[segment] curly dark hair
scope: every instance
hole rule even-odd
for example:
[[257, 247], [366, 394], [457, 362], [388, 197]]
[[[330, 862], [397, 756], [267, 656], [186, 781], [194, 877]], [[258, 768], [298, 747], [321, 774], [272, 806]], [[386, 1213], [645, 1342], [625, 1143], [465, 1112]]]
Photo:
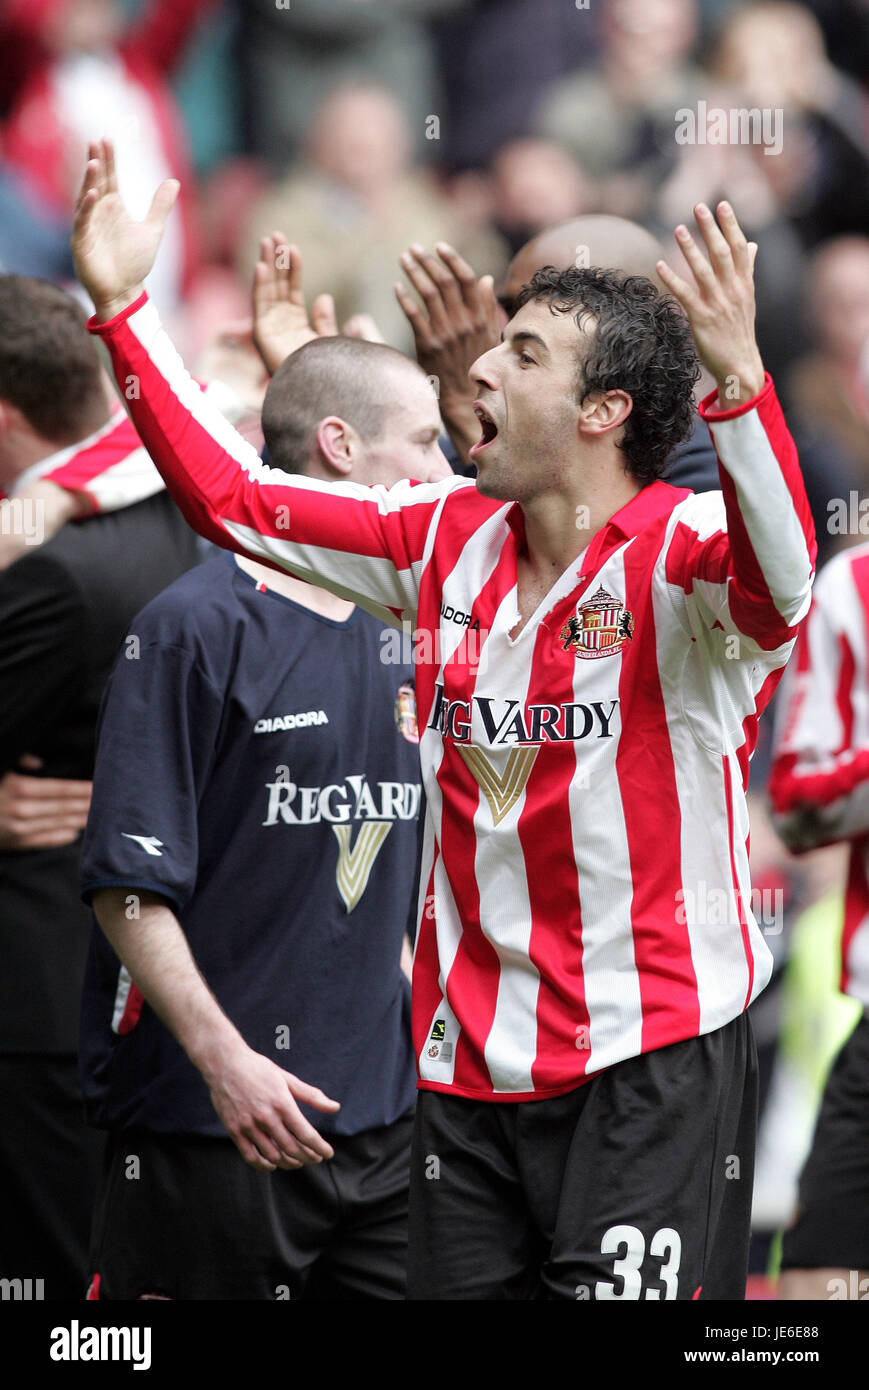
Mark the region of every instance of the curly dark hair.
[[578, 397], [581, 404], [592, 392], [622, 389], [630, 395], [633, 405], [619, 446], [625, 455], [627, 469], [643, 486], [661, 477], [672, 449], [690, 434], [695, 424], [694, 388], [701, 372], [688, 320], [676, 300], [658, 289], [647, 277], [594, 267], [561, 269], [547, 266], [537, 271], [516, 297], [515, 310], [532, 301], [548, 301], [552, 313], [572, 314], [579, 329], [584, 330], [589, 317], [597, 324], [597, 332], [578, 370]]

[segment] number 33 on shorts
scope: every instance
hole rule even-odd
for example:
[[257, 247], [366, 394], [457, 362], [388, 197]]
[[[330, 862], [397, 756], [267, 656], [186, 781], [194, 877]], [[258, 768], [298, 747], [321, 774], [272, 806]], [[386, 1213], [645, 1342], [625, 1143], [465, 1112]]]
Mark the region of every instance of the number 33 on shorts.
[[675, 1300], [678, 1294], [678, 1276], [681, 1254], [681, 1240], [677, 1231], [669, 1227], [663, 1227], [656, 1231], [649, 1244], [649, 1255], [661, 1261], [660, 1268], [655, 1277], [663, 1287], [647, 1287], [643, 1293], [641, 1271], [646, 1253], [646, 1243], [643, 1233], [635, 1226], [621, 1224], [608, 1227], [601, 1241], [601, 1254], [617, 1256], [612, 1263], [615, 1282], [599, 1281], [594, 1286], [594, 1299], [602, 1301], [622, 1299]]

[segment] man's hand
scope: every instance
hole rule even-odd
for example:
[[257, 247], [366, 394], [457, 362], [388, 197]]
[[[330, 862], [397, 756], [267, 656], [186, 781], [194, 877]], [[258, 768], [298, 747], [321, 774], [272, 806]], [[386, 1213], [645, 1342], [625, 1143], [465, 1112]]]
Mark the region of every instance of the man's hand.
[[693, 275], [694, 285], [689, 285], [663, 261], [657, 261], [656, 270], [663, 283], [683, 307], [688, 317], [700, 360], [718, 383], [720, 404], [724, 406], [747, 402], [760, 392], [764, 383], [764, 370], [754, 332], [755, 307], [753, 269], [758, 245], [748, 243], [728, 202], [720, 202], [717, 208], [720, 228], [707, 205], [700, 203], [693, 209], [710, 257], [708, 261], [693, 239], [687, 227], [681, 224], [674, 229], [677, 242]]
[[297, 1100], [330, 1114], [340, 1109], [340, 1104], [286, 1071], [250, 1047], [224, 1012], [198, 970], [177, 916], [158, 892], [135, 889], [140, 914], [133, 924], [126, 917], [128, 887], [96, 888], [92, 904], [99, 925], [149, 1005], [175, 1037], [207, 1084], [216, 1112], [247, 1162], [261, 1171], [295, 1168], [334, 1156], [332, 1149], [298, 1110]]
[[333, 1157], [333, 1149], [303, 1116], [296, 1102], [301, 1101], [327, 1113], [333, 1113], [341, 1107], [317, 1088], [305, 1083], [238, 1039], [240, 1044], [227, 1053], [224, 1048], [214, 1066], [203, 1066], [202, 1071], [217, 1113], [246, 1162], [258, 1170], [294, 1169]]
[[81, 518], [92, 514], [93, 506], [84, 493], [74, 492], [46, 479], [39, 479], [28, 487], [20, 489], [12, 499], [0, 500], [0, 570], [4, 569], [16, 559], [50, 540], [67, 521]]
[[436, 247], [439, 259], [415, 244], [400, 257], [401, 266], [425, 306], [424, 312], [402, 282], [395, 283], [396, 297], [413, 331], [417, 358], [425, 373], [439, 377], [441, 399], [474, 397], [468, 378], [468, 370], [476, 358], [499, 342], [498, 314], [492, 276], [485, 276], [478, 281], [469, 264], [448, 243], [438, 243]]
[[341, 335], [376, 344], [386, 344], [386, 340], [373, 317], [369, 313], [359, 312], [350, 316], [341, 327]]
[[255, 267], [252, 292], [253, 314], [253, 340], [269, 373], [273, 375], [284, 359], [307, 342], [322, 336], [335, 336], [338, 332], [333, 299], [329, 294], [322, 294], [315, 300], [309, 320], [305, 303], [302, 279], [302, 260], [299, 248], [288, 243], [281, 232], [274, 232], [260, 241], [260, 258]]
[[[86, 824], [91, 798], [92, 784], [88, 781], [41, 778], [10, 769], [0, 780], [0, 852], [45, 849], [73, 844]], [[26, 755], [19, 763], [20, 767], [38, 768], [41, 764], [39, 759]]]
[[165, 180], [157, 189], [146, 219], [139, 223], [129, 215], [119, 195], [113, 146], [108, 139], [89, 145], [89, 158], [76, 208], [71, 243], [77, 277], [92, 299], [98, 319], [106, 321], [136, 300], [142, 292], [144, 280], [152, 269], [161, 240], [165, 223], [179, 191], [177, 180]]
[[469, 370], [474, 360], [499, 342], [498, 308], [491, 275], [478, 280], [469, 264], [448, 243], [437, 243], [437, 257], [415, 244], [401, 256], [401, 266], [423, 303], [424, 310], [400, 281], [395, 284], [395, 294], [413, 332], [417, 359], [425, 374], [438, 378], [441, 413], [454, 444], [467, 462], [467, 449], [479, 438], [479, 426], [473, 411], [475, 392], [469, 380]]

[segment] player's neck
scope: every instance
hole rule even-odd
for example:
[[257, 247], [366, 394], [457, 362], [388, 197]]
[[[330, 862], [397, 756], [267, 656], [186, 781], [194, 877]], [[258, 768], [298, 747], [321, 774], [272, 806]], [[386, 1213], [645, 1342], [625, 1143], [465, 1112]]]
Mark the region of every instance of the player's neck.
[[245, 556], [235, 555], [235, 561], [242, 570], [267, 588], [293, 600], [301, 606], [335, 621], [344, 621], [354, 612], [354, 605], [323, 589], [314, 586], [285, 573], [258, 563]]
[[545, 494], [522, 505], [527, 547], [527, 563], [538, 573], [550, 572], [555, 576], [562, 574], [574, 559], [583, 552], [612, 516], [635, 497], [640, 490], [640, 485], [631, 475], [619, 470], [618, 474], [596, 478], [586, 478], [581, 486], [562, 492]]

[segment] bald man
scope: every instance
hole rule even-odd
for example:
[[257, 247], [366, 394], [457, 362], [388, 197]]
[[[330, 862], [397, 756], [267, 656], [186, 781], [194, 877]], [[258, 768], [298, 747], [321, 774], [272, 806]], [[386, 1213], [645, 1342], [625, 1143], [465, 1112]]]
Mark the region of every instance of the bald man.
[[[416, 245], [401, 257], [402, 268], [424, 303], [425, 313], [404, 285], [395, 284], [396, 295], [412, 327], [418, 360], [426, 373], [438, 379], [441, 414], [462, 463], [457, 470], [473, 476], [467, 450], [479, 439], [479, 425], [473, 410], [474, 390], [467, 373], [472, 362], [497, 342], [505, 322], [513, 315], [516, 296], [537, 271], [545, 266], [600, 266], [646, 277], [660, 287], [655, 265], [665, 255], [661, 243], [640, 225], [613, 215], [588, 215], [559, 223], [537, 234], [519, 250], [507, 270], [501, 292], [496, 296], [491, 275], [478, 280], [470, 266], [447, 243], [437, 243], [437, 256]], [[672, 484], [701, 492], [717, 490], [720, 485], [716, 456], [707, 432], [698, 414], [692, 435], [675, 449], [663, 478]], [[702, 395], [712, 384], [704, 381], [698, 389]]]

